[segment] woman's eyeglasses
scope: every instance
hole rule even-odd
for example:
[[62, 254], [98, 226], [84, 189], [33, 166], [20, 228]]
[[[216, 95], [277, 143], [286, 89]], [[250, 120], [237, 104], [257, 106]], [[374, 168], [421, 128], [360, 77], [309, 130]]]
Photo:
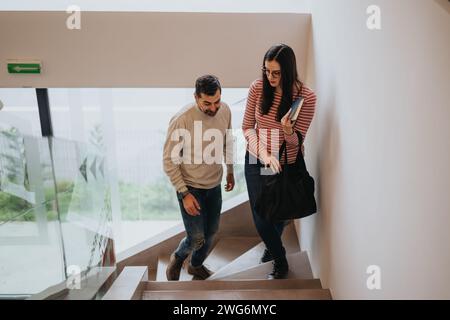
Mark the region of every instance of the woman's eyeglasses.
[[271, 74], [273, 78], [279, 78], [281, 75], [281, 70], [269, 71], [271, 70], [269, 70], [264, 67], [261, 68], [261, 69], [265, 74], [268, 78]]

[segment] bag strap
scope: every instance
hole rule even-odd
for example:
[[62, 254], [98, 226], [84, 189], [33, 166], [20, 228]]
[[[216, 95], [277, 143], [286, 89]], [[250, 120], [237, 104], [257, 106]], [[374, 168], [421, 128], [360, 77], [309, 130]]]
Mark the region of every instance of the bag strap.
[[300, 131], [296, 131], [299, 141], [299, 146], [296, 158], [296, 163], [301, 166], [301, 169], [307, 172], [306, 165], [303, 154], [302, 155], [301, 147], [303, 143], [303, 139], [302, 135]]
[[281, 160], [281, 157], [283, 154], [284, 153], [285, 164], [287, 164], [287, 155], [286, 140], [284, 140], [279, 150], [278, 159]]
[[[306, 171], [306, 164], [303, 155], [301, 151], [301, 147], [303, 142], [303, 138], [301, 132], [299, 131], [295, 131], [298, 137], [299, 145], [299, 146], [296, 158], [296, 164], [300, 165], [302, 170]], [[285, 164], [289, 163], [288, 162], [287, 155], [287, 144], [286, 140], [284, 140], [279, 150], [279, 157], [278, 155], [279, 161], [284, 152], [284, 156]]]

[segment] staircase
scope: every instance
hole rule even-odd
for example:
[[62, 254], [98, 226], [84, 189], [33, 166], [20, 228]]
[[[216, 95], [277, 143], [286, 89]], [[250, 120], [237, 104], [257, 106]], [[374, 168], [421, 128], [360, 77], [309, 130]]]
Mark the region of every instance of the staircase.
[[215, 273], [206, 281], [196, 280], [186, 272], [189, 256], [182, 269], [179, 281], [166, 281], [166, 268], [169, 260], [169, 256], [176, 248], [180, 239], [184, 236], [184, 232], [178, 233], [149, 249], [133, 256], [120, 264], [121, 273], [103, 297], [104, 300], [128, 300], [132, 299], [151, 300], [233, 300], [237, 299], [252, 300], [296, 300], [305, 299], [324, 300], [331, 299], [330, 291], [323, 288], [319, 279], [314, 279], [307, 253], [300, 250], [296, 229], [293, 222], [289, 223], [285, 228], [282, 238], [286, 251], [290, 269], [287, 278], [282, 280], [266, 280], [267, 275], [272, 269], [272, 262], [263, 263], [259, 262], [265, 247], [257, 235], [249, 214], [248, 203], [243, 203], [222, 215], [220, 229], [213, 247], [204, 264]]

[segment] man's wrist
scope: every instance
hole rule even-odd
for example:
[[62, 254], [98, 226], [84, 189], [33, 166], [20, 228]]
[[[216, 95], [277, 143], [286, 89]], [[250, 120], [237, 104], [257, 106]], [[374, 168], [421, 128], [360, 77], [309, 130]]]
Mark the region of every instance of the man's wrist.
[[183, 200], [184, 198], [185, 197], [190, 193], [189, 190], [185, 189], [187, 190], [181, 192], [177, 192], [177, 196], [179, 200]]

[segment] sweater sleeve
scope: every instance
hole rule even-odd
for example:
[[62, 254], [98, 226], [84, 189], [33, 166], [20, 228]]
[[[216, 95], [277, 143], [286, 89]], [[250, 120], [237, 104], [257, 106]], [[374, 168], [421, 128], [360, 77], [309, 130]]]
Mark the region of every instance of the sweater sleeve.
[[227, 129], [226, 134], [224, 141], [224, 157], [227, 169], [227, 174], [233, 174], [234, 170], [233, 171], [234, 153], [234, 138], [232, 130], [232, 115], [230, 110], [229, 115], [228, 125]]
[[257, 132], [255, 128], [256, 126], [256, 120], [257, 100], [257, 92], [256, 88], [257, 80], [251, 84], [249, 91], [244, 115], [242, 128], [244, 136], [247, 141], [249, 147], [249, 151], [254, 155], [258, 156], [264, 152], [267, 152], [263, 144], [259, 143], [259, 140]]
[[[316, 102], [316, 95], [312, 90], [308, 90], [307, 94], [298, 118], [294, 126], [294, 131], [300, 131], [303, 139], [302, 144], [302, 153], [304, 150], [304, 141], [307, 133], [312, 121], [315, 112]], [[297, 146], [299, 143], [297, 135], [298, 134], [288, 135], [285, 134], [285, 139], [288, 144]]]
[[186, 129], [184, 125], [182, 120], [178, 117], [171, 120], [169, 126], [163, 152], [163, 167], [166, 174], [169, 178], [172, 184], [178, 192], [184, 192], [188, 190], [180, 169], [181, 164], [183, 159], [182, 159], [184, 139], [183, 134]]

